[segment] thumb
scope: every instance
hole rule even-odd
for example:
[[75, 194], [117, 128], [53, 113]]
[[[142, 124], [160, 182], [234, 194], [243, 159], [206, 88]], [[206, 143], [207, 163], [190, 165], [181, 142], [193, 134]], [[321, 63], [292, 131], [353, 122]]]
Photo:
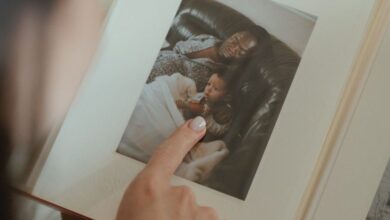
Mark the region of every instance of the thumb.
[[181, 163], [186, 154], [190, 151], [195, 144], [205, 135], [206, 131], [206, 123], [203, 117], [198, 116], [194, 119], [188, 121], [179, 128], [167, 139], [160, 145], [152, 156], [146, 168], [151, 175], [158, 175], [165, 179], [169, 180], [177, 168]]

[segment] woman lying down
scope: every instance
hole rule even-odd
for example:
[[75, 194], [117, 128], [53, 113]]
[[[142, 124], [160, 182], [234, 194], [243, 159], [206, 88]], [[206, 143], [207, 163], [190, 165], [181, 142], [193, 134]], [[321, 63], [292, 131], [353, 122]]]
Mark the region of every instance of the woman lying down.
[[[217, 73], [212, 74], [203, 93], [197, 93], [195, 83], [192, 79], [185, 77], [178, 73], [168, 76], [162, 76], [158, 77], [151, 83], [145, 85], [128, 124], [118, 148], [118, 152], [130, 157], [146, 163], [158, 145], [164, 140], [171, 135], [171, 133], [183, 124], [186, 119], [201, 115], [206, 119], [207, 125], [207, 134], [216, 137], [221, 137], [229, 129], [232, 119], [231, 108], [229, 104], [229, 98], [226, 79], [221, 74]], [[228, 150], [225, 144], [221, 139], [209, 142], [200, 142], [188, 153], [183, 162], [176, 172], [177, 175], [196, 182], [201, 182], [211, 175], [213, 168], [223, 159], [228, 155]]]

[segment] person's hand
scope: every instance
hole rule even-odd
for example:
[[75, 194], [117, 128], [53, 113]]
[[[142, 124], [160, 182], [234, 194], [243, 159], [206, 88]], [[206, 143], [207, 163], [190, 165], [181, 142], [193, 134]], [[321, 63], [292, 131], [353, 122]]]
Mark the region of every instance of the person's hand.
[[187, 105], [185, 101], [178, 99], [180, 100], [177, 100], [175, 101], [176, 105], [179, 109], [183, 109], [187, 107]]
[[187, 153], [206, 133], [204, 118], [198, 117], [188, 121], [159, 146], [147, 165], [144, 170], [140, 172], [127, 189], [122, 199], [117, 215], [117, 220], [218, 220], [216, 212], [212, 208], [199, 206], [196, 202], [195, 197], [190, 188], [183, 186], [171, 186], [170, 180], [176, 169], [180, 164]]

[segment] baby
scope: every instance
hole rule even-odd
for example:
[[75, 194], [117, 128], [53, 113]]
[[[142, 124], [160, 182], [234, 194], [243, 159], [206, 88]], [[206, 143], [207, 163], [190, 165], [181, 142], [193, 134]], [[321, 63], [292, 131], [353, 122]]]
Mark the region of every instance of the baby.
[[222, 137], [230, 127], [232, 120], [232, 109], [230, 103], [231, 96], [230, 96], [228, 87], [229, 83], [229, 79], [227, 75], [218, 72], [211, 75], [203, 92], [196, 95], [187, 100], [176, 100], [176, 104], [178, 108], [182, 110], [183, 114], [186, 119], [194, 117], [198, 115], [202, 116], [206, 119], [207, 125], [207, 132], [215, 137]]

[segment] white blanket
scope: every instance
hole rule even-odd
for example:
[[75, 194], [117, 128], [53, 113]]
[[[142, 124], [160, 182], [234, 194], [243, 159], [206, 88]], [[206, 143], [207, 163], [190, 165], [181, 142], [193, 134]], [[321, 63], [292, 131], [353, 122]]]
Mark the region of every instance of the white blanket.
[[[128, 124], [118, 148], [118, 152], [146, 163], [157, 147], [160, 143], [171, 135], [176, 129], [182, 125], [185, 121], [180, 111], [174, 101], [180, 99], [185, 100], [196, 95], [196, 87], [194, 81], [177, 73], [170, 76], [163, 76], [159, 77], [152, 83], [145, 85]], [[177, 171], [176, 174], [190, 180], [199, 182], [205, 180], [211, 173], [213, 169], [221, 160], [227, 156], [228, 152], [224, 141], [215, 141], [207, 143], [200, 143], [196, 145], [186, 157], [184, 161]]]
[[195, 84], [192, 80], [177, 73], [170, 76], [165, 76], [157, 77], [155, 81], [149, 84], [145, 85], [123, 136], [119, 147], [118, 152], [139, 160], [146, 162], [152, 154], [157, 146], [170, 135], [174, 131], [185, 122], [184, 118], [175, 103], [175, 100], [180, 99], [185, 99], [196, 94], [196, 89]]

